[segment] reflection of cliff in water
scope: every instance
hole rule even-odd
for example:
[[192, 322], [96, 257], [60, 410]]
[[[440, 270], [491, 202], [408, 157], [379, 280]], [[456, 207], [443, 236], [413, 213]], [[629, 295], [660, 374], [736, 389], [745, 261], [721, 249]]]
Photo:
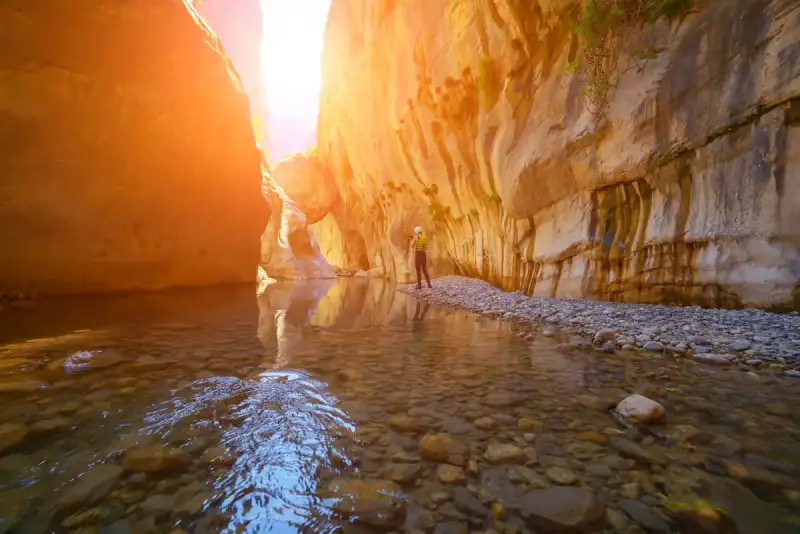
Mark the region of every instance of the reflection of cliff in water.
[[[308, 326], [321, 299], [336, 281], [328, 279], [292, 282], [279, 282], [269, 285], [258, 298], [259, 313], [258, 338], [268, 351], [274, 339], [278, 343], [273, 368], [283, 368], [289, 365], [292, 348], [301, 342], [304, 329]], [[265, 361], [265, 367], [270, 365]]]
[[[397, 291], [395, 284], [381, 280], [359, 279], [284, 281], [271, 284], [258, 299], [259, 317], [258, 337], [265, 350], [266, 359], [260, 370], [302, 370], [309, 360], [316, 361], [321, 353], [326, 351], [339, 360], [339, 367], [346, 366], [351, 358], [340, 359], [339, 353], [343, 351], [354, 358], [363, 348], [363, 337], [374, 328], [398, 335], [396, 342], [409, 342], [409, 350], [425, 350], [456, 339], [467, 341], [475, 336], [479, 339], [498, 336], [499, 345], [485, 355], [491, 360], [505, 350], [503, 341], [512, 323], [465, 319], [466, 313], [436, 307]], [[526, 345], [530, 351], [531, 365], [544, 373], [552, 372], [569, 374], [571, 381], [580, 381], [581, 374], [579, 362], [564, 357], [553, 351], [557, 341], [543, 338]], [[454, 349], [449, 346], [451, 357]], [[353, 339], [356, 334], [362, 339]]]

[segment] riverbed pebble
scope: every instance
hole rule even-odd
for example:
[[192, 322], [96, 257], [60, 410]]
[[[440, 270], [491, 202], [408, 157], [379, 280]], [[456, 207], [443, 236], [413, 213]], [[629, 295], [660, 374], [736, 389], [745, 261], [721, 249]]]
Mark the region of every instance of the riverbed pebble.
[[[680, 357], [684, 354], [691, 355], [695, 361], [713, 364], [735, 364], [792, 377], [800, 377], [800, 314], [782, 314], [750, 309], [741, 310], [709, 309], [696, 306], [683, 307], [526, 296], [519, 292], [505, 292], [484, 281], [456, 276], [435, 279], [432, 289], [417, 290], [414, 285], [403, 286], [400, 290], [437, 305], [468, 310], [478, 314], [540, 326], [547, 335], [553, 335], [554, 326], [590, 338], [602, 353], [606, 344], [612, 344], [625, 350], [637, 349], [650, 354]], [[579, 341], [566, 344], [578, 349], [585, 348]]]
[[649, 423], [659, 421], [665, 416], [666, 412], [663, 406], [657, 402], [642, 395], [635, 394], [626, 398], [619, 403], [616, 408], [617, 412], [624, 417], [632, 419], [640, 423]]

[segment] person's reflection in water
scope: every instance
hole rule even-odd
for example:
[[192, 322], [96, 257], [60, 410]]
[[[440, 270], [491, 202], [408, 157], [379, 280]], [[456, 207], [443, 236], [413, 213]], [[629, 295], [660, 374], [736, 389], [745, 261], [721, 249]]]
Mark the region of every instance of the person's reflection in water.
[[412, 321], [412, 327], [413, 331], [418, 332], [422, 331], [422, 323], [427, 313], [430, 306], [427, 302], [422, 302], [418, 300], [416, 304], [415, 312]]

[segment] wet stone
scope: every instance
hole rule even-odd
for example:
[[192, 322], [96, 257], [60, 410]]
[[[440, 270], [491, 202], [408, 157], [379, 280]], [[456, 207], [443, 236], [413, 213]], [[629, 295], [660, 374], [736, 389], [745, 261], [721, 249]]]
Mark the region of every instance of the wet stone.
[[468, 434], [474, 431], [474, 426], [464, 419], [454, 417], [448, 417], [443, 421], [442, 426], [443, 430], [448, 433], [458, 435]]
[[505, 393], [492, 393], [487, 395], [484, 401], [486, 405], [492, 408], [500, 408], [512, 406], [518, 403], [520, 399], [516, 395]]
[[468, 454], [468, 448], [463, 444], [447, 434], [437, 434], [433, 435], [425, 435], [419, 442], [419, 448], [420, 454], [424, 459], [433, 461], [444, 462], [451, 456], [463, 456]]
[[593, 411], [604, 412], [608, 410], [608, 402], [605, 401], [598, 396], [585, 394], [578, 397], [578, 403], [585, 408]]
[[422, 471], [422, 466], [411, 463], [391, 463], [384, 467], [381, 473], [382, 477], [395, 482], [403, 484], [415, 481], [420, 475]]
[[390, 526], [396, 524], [403, 516], [406, 504], [401, 488], [394, 482], [383, 480], [362, 480], [351, 478], [339, 477], [330, 482], [320, 494], [331, 508], [337, 512], [369, 525], [380, 526]]
[[549, 479], [556, 484], [561, 485], [570, 485], [575, 483], [578, 479], [576, 474], [569, 469], [557, 466], [553, 466], [546, 470], [546, 474]]
[[632, 520], [643, 527], [649, 532], [660, 534], [670, 534], [671, 530], [669, 522], [658, 514], [652, 511], [650, 507], [639, 501], [631, 499], [620, 500], [618, 505], [623, 512]]
[[602, 464], [587, 464], [585, 467], [586, 473], [591, 476], [594, 476], [604, 478], [608, 478], [613, 475], [613, 471], [608, 465]]
[[56, 508], [60, 510], [70, 510], [76, 508], [89, 506], [98, 502], [106, 496], [121, 477], [124, 471], [119, 466], [108, 464], [102, 464], [92, 468], [81, 476], [73, 485], [67, 488], [62, 496], [56, 501]]
[[434, 530], [434, 534], [468, 534], [468, 529], [467, 524], [461, 521], [445, 521], [437, 524]]
[[404, 451], [400, 451], [392, 455], [392, 461], [396, 463], [403, 463], [412, 464], [417, 462], [421, 459], [415, 454]]
[[460, 467], [447, 464], [441, 464], [437, 466], [436, 472], [438, 479], [445, 484], [465, 484], [467, 479], [465, 471]]
[[28, 429], [25, 425], [10, 423], [0, 424], [0, 453], [1, 453], [18, 445], [24, 441], [28, 434]]
[[585, 460], [592, 459], [605, 449], [601, 446], [591, 442], [574, 442], [568, 444], [565, 449], [565, 452], [573, 456], [579, 460]]
[[623, 455], [631, 458], [639, 462], [658, 465], [665, 465], [668, 461], [665, 455], [658, 451], [646, 449], [630, 440], [618, 437], [613, 437], [609, 439], [609, 445]]
[[72, 427], [70, 420], [61, 417], [54, 418], [38, 421], [30, 426], [29, 429], [32, 434], [37, 435], [47, 434], [67, 430]]
[[177, 499], [175, 495], [170, 495], [156, 494], [149, 497], [140, 504], [138, 508], [144, 514], [158, 517], [168, 515], [175, 506]]
[[718, 364], [722, 365], [730, 363], [731, 357], [727, 355], [711, 353], [704, 353], [700, 352], [693, 355], [693, 358], [702, 362], [707, 363], [714, 364]]
[[65, 528], [74, 528], [99, 521], [101, 514], [101, 510], [98, 508], [93, 508], [70, 516], [66, 518], [61, 522], [61, 526]]
[[404, 415], [397, 415], [389, 417], [388, 426], [397, 432], [418, 433], [424, 432], [428, 427], [428, 425], [420, 419]]
[[490, 430], [494, 428], [498, 425], [498, 422], [490, 417], [482, 417], [475, 420], [473, 423], [476, 427], [482, 430]]
[[544, 489], [550, 486], [537, 472], [525, 466], [514, 466], [509, 468], [507, 473], [510, 481], [517, 483], [521, 483], [529, 486], [533, 489]]
[[31, 380], [17, 380], [13, 381], [0, 381], [0, 395], [5, 394], [16, 394], [33, 393], [46, 387], [46, 384], [42, 382]]
[[485, 516], [488, 512], [488, 510], [480, 500], [468, 489], [462, 486], [454, 488], [453, 493], [453, 504], [455, 508], [470, 516], [478, 517]]
[[555, 486], [549, 489], [533, 491], [523, 496], [519, 510], [530, 527], [547, 532], [578, 530], [588, 527], [600, 521], [604, 516], [605, 507], [592, 491], [586, 488], [562, 486]]
[[507, 463], [522, 463], [525, 459], [525, 454], [521, 448], [511, 444], [495, 442], [490, 443], [485, 452], [484, 457], [490, 462], [494, 464]]
[[183, 471], [189, 468], [190, 463], [190, 459], [187, 453], [183, 450], [165, 447], [157, 445], [137, 447], [130, 450], [125, 454], [122, 464], [125, 469], [130, 471], [150, 473], [169, 471]]
[[650, 423], [658, 421], [664, 418], [666, 412], [663, 406], [657, 402], [644, 396], [636, 394], [626, 398], [617, 405], [616, 410], [622, 417], [641, 423]]

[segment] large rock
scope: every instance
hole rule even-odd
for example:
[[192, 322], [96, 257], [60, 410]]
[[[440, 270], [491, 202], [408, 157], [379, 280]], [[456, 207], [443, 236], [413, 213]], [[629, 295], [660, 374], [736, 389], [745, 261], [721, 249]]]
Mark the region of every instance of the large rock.
[[295, 155], [280, 162], [272, 171], [272, 178], [297, 205], [305, 215], [308, 224], [314, 224], [323, 219], [330, 211], [338, 199], [338, 189], [327, 170], [313, 153]]
[[514, 1], [417, 0], [377, 6], [372, 0], [333, 0], [327, 29], [317, 152], [337, 183], [341, 202], [314, 230], [341, 243], [324, 248], [330, 262], [345, 267], [356, 258], [345, 253], [363, 247], [362, 257], [400, 277], [407, 269], [405, 238], [414, 222], [427, 228], [431, 236], [430, 256], [433, 268], [480, 276], [507, 288], [541, 296], [611, 298], [624, 301], [772, 307], [796, 307], [796, 285], [800, 277], [800, 74], [797, 64], [800, 29], [799, 4], [789, 0], [746, 0], [694, 2], [692, 12], [673, 20], [621, 28], [620, 76], [606, 114], [595, 114], [584, 101], [585, 77], [569, 70], [584, 50], [564, 9], [572, 4], [540, 0]]
[[125, 454], [122, 464], [124, 468], [130, 471], [152, 473], [170, 471], [183, 471], [187, 469], [191, 463], [191, 459], [185, 450], [169, 448], [158, 445], [146, 445], [132, 448]]
[[446, 461], [450, 456], [463, 456], [469, 453], [468, 447], [448, 434], [436, 434], [434, 435], [425, 435], [419, 442], [419, 449], [421, 457], [427, 460], [442, 462]]
[[523, 496], [520, 508], [521, 514], [532, 528], [544, 531], [579, 531], [599, 521], [604, 515], [605, 506], [590, 489], [585, 488], [562, 486], [557, 486], [546, 489], [533, 491]]
[[642, 395], [635, 394], [627, 397], [617, 405], [616, 411], [625, 418], [633, 420], [640, 423], [649, 423], [656, 422], [664, 418], [666, 414], [665, 408], [659, 403]]
[[270, 205], [272, 215], [262, 236], [261, 261], [269, 276], [284, 279], [331, 279], [336, 277], [335, 269], [330, 265], [322, 254], [315, 236], [309, 227], [306, 216], [293, 199], [284, 192], [280, 185], [273, 182], [271, 176], [265, 172], [263, 187], [263, 195]]
[[260, 194], [261, 156], [255, 142], [246, 96], [214, 36], [188, 2], [137, 3], [0, 0], [0, 183], [0, 292], [42, 293], [46, 294], [163, 288], [167, 286], [254, 282], [259, 258], [259, 237], [266, 222], [266, 208]]
[[401, 489], [395, 482], [380, 480], [364, 480], [341, 477], [333, 480], [320, 493], [330, 507], [337, 512], [344, 515], [353, 517], [358, 521], [375, 526], [384, 527], [398, 524], [405, 515], [406, 499]]
[[119, 466], [108, 464], [101, 464], [92, 468], [80, 477], [77, 482], [65, 490], [56, 502], [56, 509], [64, 511], [87, 507], [99, 501], [109, 493], [124, 472]]

